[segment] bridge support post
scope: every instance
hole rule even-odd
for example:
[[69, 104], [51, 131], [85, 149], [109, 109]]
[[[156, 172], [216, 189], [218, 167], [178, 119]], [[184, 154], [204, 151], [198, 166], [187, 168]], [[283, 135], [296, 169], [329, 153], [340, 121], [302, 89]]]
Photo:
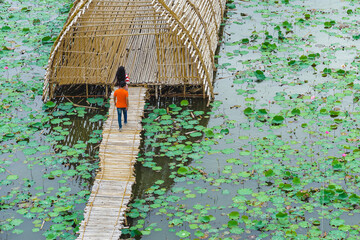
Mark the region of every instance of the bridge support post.
[[57, 85], [52, 83], [49, 83], [49, 100], [52, 100], [54, 97], [54, 93], [56, 89]]

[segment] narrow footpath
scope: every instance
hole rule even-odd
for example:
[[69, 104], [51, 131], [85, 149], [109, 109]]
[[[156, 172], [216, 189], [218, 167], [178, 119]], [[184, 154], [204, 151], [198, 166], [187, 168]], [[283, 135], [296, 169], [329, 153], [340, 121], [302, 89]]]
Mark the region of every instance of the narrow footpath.
[[120, 133], [118, 129], [117, 113], [112, 97], [110, 101], [109, 117], [104, 125], [102, 142], [100, 146], [100, 170], [96, 177], [89, 200], [85, 209], [84, 217], [79, 230], [79, 240], [98, 240], [109, 240], [111, 239], [118, 240], [121, 234], [121, 230], [125, 219], [124, 214], [130, 201], [132, 186], [135, 182], [134, 167], [138, 154], [141, 137], [140, 133], [142, 129], [141, 121], [144, 113], [145, 98], [146, 88], [140, 87], [129, 87], [129, 100], [128, 123]]

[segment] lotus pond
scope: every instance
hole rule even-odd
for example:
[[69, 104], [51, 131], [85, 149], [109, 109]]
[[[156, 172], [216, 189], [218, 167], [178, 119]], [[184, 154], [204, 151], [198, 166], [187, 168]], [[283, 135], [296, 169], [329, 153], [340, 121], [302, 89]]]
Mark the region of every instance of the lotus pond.
[[359, 228], [360, 211], [359, 172], [359, 104], [359, 39], [358, 18], [360, 13], [359, 1], [320, 0], [316, 1], [257, 1], [245, 0], [228, 3], [229, 10], [220, 51], [216, 57], [218, 61], [218, 73], [215, 83], [216, 98], [209, 108], [195, 114], [191, 112], [193, 104], [187, 105], [186, 101], [175, 104], [165, 102], [150, 112], [144, 120], [144, 144], [137, 163], [137, 183], [134, 193], [134, 200], [127, 215], [131, 223], [123, 238], [152, 239], [360, 239]]
[[[360, 31], [357, 27], [360, 10], [359, 0], [321, 0], [313, 1], [281, 0], [237, 0], [228, 2], [228, 12], [224, 27], [224, 35], [217, 58], [218, 72], [215, 82], [216, 98], [208, 107], [206, 101], [195, 99], [164, 99], [149, 101], [143, 123], [143, 139], [136, 167], [137, 182], [133, 192], [133, 201], [127, 214], [129, 225], [121, 238], [155, 239], [359, 239], [360, 196], [359, 137], [360, 130], [357, 121], [360, 117], [359, 99]], [[0, 40], [0, 85], [0, 239], [76, 239], [76, 233], [98, 164], [98, 147], [101, 141], [102, 125], [106, 118], [108, 103], [102, 99], [91, 99], [69, 102], [66, 98], [44, 104], [41, 100], [43, 75], [52, 43], [61, 29], [71, 5], [69, 0], [19, 1], [0, 0], [1, 11]]]
[[87, 99], [87, 102], [76, 102], [78, 105], [63, 99], [45, 104], [41, 101], [43, 78], [51, 47], [54, 40], [60, 32], [71, 6], [71, 2], [67, 0], [61, 1], [6, 1], [0, 0], [0, 67], [0, 219], [0, 239], [74, 239], [79, 223], [83, 217], [83, 211], [89, 195], [98, 160], [97, 154], [102, 134], [102, 124], [108, 109], [103, 99]]

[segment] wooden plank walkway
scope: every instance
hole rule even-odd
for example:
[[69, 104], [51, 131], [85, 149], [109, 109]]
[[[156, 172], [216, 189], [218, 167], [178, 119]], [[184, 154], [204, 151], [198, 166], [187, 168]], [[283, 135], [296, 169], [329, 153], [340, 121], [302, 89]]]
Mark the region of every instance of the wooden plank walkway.
[[142, 129], [141, 121], [144, 111], [146, 88], [140, 87], [129, 87], [129, 98], [128, 123], [120, 133], [118, 129], [117, 112], [112, 99], [110, 100], [111, 104], [109, 111], [109, 117], [104, 125], [102, 142], [100, 146], [100, 166], [101, 168], [96, 177], [88, 203], [85, 209], [84, 219], [81, 223], [78, 240], [109, 240], [111, 239], [118, 240], [121, 234], [121, 229], [123, 228], [124, 216], [128, 204], [130, 200], [132, 187], [135, 181], [133, 170], [138, 153], [140, 142], [140, 133]]

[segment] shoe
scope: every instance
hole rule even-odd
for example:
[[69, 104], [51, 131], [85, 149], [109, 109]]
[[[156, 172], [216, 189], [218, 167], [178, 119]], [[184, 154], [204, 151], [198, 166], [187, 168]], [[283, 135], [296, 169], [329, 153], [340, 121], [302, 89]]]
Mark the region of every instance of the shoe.
[[122, 128], [119, 128], [118, 131], [121, 132], [122, 130]]

